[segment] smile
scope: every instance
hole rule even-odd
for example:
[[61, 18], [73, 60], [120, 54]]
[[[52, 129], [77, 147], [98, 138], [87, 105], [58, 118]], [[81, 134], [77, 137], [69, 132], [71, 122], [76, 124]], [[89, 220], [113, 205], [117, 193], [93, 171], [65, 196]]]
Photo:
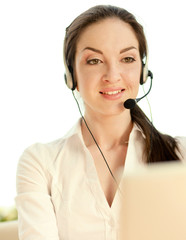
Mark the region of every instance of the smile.
[[123, 92], [121, 91], [125, 91], [122, 89], [120, 90], [114, 91], [104, 92], [100, 92], [101, 94], [108, 95], [113, 95]]

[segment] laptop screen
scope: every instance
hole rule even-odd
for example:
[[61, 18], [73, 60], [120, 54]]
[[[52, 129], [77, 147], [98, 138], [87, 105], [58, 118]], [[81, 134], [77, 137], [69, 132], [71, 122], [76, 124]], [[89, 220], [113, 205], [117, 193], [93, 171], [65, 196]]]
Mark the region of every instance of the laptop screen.
[[153, 164], [141, 167], [132, 172], [126, 173], [121, 185], [123, 194], [121, 216], [121, 228], [119, 240], [186, 240], [186, 165], [179, 162]]

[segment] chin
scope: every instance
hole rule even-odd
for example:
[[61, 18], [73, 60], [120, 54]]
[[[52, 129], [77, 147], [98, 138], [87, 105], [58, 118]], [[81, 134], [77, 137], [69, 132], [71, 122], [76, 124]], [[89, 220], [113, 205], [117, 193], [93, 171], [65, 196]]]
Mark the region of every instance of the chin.
[[120, 106], [115, 106], [105, 109], [104, 113], [102, 113], [106, 116], [121, 116], [127, 114], [125, 113], [129, 113], [130, 115], [130, 110], [124, 108], [123, 104], [118, 105]]

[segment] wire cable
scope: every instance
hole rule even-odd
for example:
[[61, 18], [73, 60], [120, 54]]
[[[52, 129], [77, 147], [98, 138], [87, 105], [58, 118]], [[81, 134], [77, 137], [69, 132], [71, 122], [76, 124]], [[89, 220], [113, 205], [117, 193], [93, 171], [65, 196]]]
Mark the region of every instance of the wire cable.
[[83, 120], [88, 130], [94, 141], [102, 156], [109, 171], [119, 190], [121, 194], [121, 191], [119, 187], [119, 185], [114, 175], [111, 170], [109, 165], [102, 151], [95, 138], [88, 125], [83, 115], [78, 101], [76, 97], [75, 96], [74, 91], [72, 91], [73, 96], [77, 104], [78, 108], [78, 109]]
[[[147, 161], [148, 162], [150, 162], [150, 160], [153, 144], [152, 142], [153, 128], [154, 127], [153, 122], [152, 111], [150, 103], [148, 98], [146, 95], [146, 100], [149, 108], [150, 114], [150, 126], [151, 124], [150, 128], [151, 126], [150, 137], [150, 150], [148, 154]], [[144, 84], [143, 86], [143, 90], [144, 94], [145, 94]]]

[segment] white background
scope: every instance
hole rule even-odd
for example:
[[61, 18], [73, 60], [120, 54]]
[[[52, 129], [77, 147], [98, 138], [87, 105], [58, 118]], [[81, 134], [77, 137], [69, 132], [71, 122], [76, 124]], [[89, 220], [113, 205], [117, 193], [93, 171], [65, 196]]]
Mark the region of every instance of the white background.
[[[185, 25], [186, 21], [185, 4], [183, 0], [172, 1], [168, 0], [160, 1], [140, 0], [112, 0], [108, 1], [94, 0], [70, 0], [66, 1], [62, 0], [1, 0], [0, 5], [0, 124], [0, 206], [6, 206], [13, 205], [16, 192], [15, 185], [16, 166], [19, 158], [25, 148], [35, 142], [48, 142], [61, 137], [79, 117], [78, 110], [71, 93], [64, 84], [64, 72], [62, 56], [62, 46], [65, 29], [76, 16], [91, 6], [98, 4], [109, 4], [121, 6], [132, 12], [144, 26], [149, 46], [149, 68], [154, 74], [153, 88], [148, 98], [151, 105], [154, 124], [160, 131], [174, 135], [186, 135], [185, 123], [186, 119], [185, 108], [185, 83], [186, 79], [185, 74], [186, 42]], [[149, 107], [145, 99], [139, 103], [149, 117]]]

